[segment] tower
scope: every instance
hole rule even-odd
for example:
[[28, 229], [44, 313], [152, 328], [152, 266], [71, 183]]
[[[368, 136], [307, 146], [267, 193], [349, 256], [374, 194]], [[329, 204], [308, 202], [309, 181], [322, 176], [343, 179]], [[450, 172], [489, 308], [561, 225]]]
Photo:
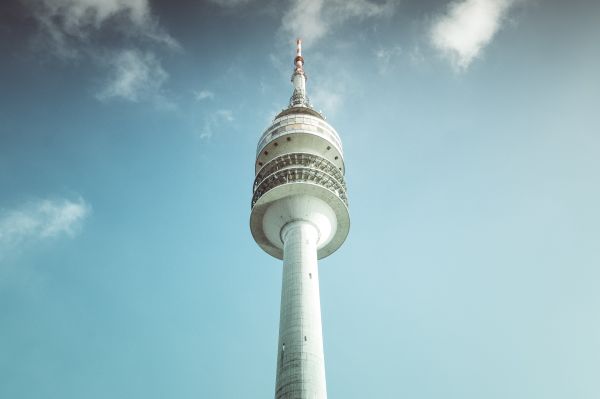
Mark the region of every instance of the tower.
[[350, 222], [344, 177], [344, 162], [340, 137], [323, 116], [312, 108], [306, 93], [306, 76], [303, 69], [304, 60], [301, 54], [301, 41], [298, 39], [292, 79], [293, 91], [289, 106], [277, 115], [260, 139], [257, 147], [250, 227], [255, 241], [265, 252], [283, 261], [283, 270], [275, 399], [326, 399], [326, 388], [317, 260], [332, 254], [342, 245], [349, 231]]

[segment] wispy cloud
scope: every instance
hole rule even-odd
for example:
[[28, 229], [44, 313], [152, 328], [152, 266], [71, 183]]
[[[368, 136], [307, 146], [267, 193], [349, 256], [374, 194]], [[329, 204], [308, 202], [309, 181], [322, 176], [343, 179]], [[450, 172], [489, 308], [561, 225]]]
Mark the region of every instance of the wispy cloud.
[[282, 19], [282, 24], [281, 29], [289, 36], [301, 37], [308, 43], [313, 42], [325, 35], [328, 29], [322, 14], [323, 12], [323, 0], [295, 0], [292, 7], [285, 13]]
[[219, 109], [206, 117], [204, 121], [203, 127], [200, 133], [200, 138], [206, 140], [210, 139], [218, 129], [222, 128], [223, 125], [227, 124], [231, 124], [234, 120], [233, 111], [226, 109]]
[[425, 56], [424, 56], [420, 46], [416, 43], [409, 52], [408, 54], [408, 58], [410, 62], [413, 66], [418, 66], [422, 65], [425, 61]]
[[211, 2], [220, 6], [225, 7], [233, 7], [242, 5], [246, 4], [251, 1], [249, 0], [208, 0]]
[[27, 242], [51, 239], [63, 236], [72, 237], [77, 234], [85, 218], [89, 215], [92, 207], [80, 198], [76, 200], [62, 199], [45, 199], [32, 201], [14, 209], [0, 210], [0, 260], [6, 252]]
[[[317, 40], [323, 37], [336, 27], [353, 19], [358, 20], [374, 17], [378, 17], [391, 14], [398, 0], [373, 1], [369, 0], [290, 0], [285, 2], [285, 9], [281, 20], [280, 31], [285, 37], [294, 39], [300, 37], [305, 40], [305, 46], [309, 46]], [[225, 8], [231, 8], [245, 5], [253, 0], [208, 0]]]
[[[328, 64], [324, 64], [324, 74], [317, 84], [310, 86], [309, 94], [311, 102], [316, 109], [323, 112], [327, 116], [333, 116], [343, 107], [347, 99], [352, 96], [360, 93], [361, 89], [356, 83], [350, 72], [342, 70], [336, 69], [336, 65]], [[337, 70], [337, 74], [332, 71]]]
[[103, 101], [114, 98], [119, 98], [133, 102], [137, 102], [143, 99], [151, 99], [161, 94], [159, 91], [164, 82], [168, 79], [169, 75], [162, 67], [160, 62], [154, 54], [150, 52], [143, 52], [133, 49], [130, 49], [121, 51], [115, 55], [110, 57], [109, 63], [111, 70], [110, 76], [106, 83], [104, 88], [97, 94], [98, 98]]
[[294, 0], [291, 7], [284, 13], [281, 23], [281, 30], [285, 35], [293, 38], [298, 37], [302, 37], [308, 45], [325, 36], [334, 27], [342, 24], [352, 19], [362, 19], [370, 17], [382, 16], [388, 14], [393, 8], [393, 4], [390, 0], [384, 3], [377, 3], [366, 0]]
[[21, 0], [28, 7], [42, 30], [40, 37], [58, 56], [66, 58], [73, 58], [88, 50], [88, 46], [98, 32], [104, 29], [109, 29], [120, 32], [125, 35], [143, 38], [174, 48], [180, 47], [177, 41], [161, 28], [151, 12], [150, 6], [147, 0]]
[[[29, 9], [41, 30], [36, 41], [62, 60], [85, 59], [95, 63], [108, 74], [105, 87], [95, 96], [103, 101], [115, 98], [135, 102], [149, 100], [162, 107], [170, 105], [167, 100], [156, 101], [160, 96], [160, 88], [167, 80], [168, 74], [161, 64], [158, 49], [180, 50], [180, 44], [162, 28], [153, 14], [148, 0], [21, 0]], [[105, 40], [108, 35], [113, 38], [109, 41]], [[119, 44], [127, 42], [126, 47]]]
[[214, 94], [214, 93], [208, 90], [201, 90], [194, 93], [196, 100], [201, 101], [207, 99], [213, 99], [215, 95]]
[[501, 26], [510, 7], [514, 4], [516, 0], [458, 0], [450, 2], [445, 13], [437, 18], [432, 25], [430, 31], [430, 43], [447, 58], [458, 71], [465, 70], [471, 63], [491, 41]]
[[312, 94], [311, 100], [318, 109], [330, 115], [334, 114], [340, 108], [343, 103], [343, 96], [335, 91], [328, 90], [324, 88], [315, 88], [313, 96]]
[[380, 47], [374, 52], [378, 70], [380, 74], [384, 74], [390, 70], [391, 64], [404, 52], [400, 46], [394, 46], [388, 48]]

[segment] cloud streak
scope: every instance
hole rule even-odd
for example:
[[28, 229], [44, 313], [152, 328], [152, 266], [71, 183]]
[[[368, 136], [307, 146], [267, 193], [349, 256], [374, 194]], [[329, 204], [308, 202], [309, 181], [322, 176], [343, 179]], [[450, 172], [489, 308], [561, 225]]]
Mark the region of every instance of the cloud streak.
[[204, 121], [203, 127], [200, 133], [200, 139], [209, 140], [214, 134], [216, 130], [221, 128], [225, 124], [231, 124], [234, 120], [233, 111], [226, 109], [219, 109], [206, 117]]
[[[161, 27], [152, 13], [148, 0], [21, 0], [29, 9], [41, 30], [36, 41], [62, 60], [87, 59], [99, 65], [108, 75], [105, 86], [95, 95], [100, 100], [119, 99], [132, 102], [153, 101], [155, 105], [168, 106], [170, 103], [161, 97], [161, 87], [167, 80], [169, 75], [162, 66], [156, 50], [161, 49], [177, 50], [181, 48], [178, 42]], [[127, 42], [127, 46], [115, 45], [121, 39]]]
[[207, 99], [214, 99], [214, 93], [208, 90], [202, 90], [194, 93], [196, 100], [201, 101]]
[[379, 73], [384, 74], [388, 72], [393, 63], [397, 58], [403, 54], [403, 49], [399, 46], [395, 46], [389, 48], [379, 47], [374, 53]]
[[430, 29], [429, 36], [431, 45], [441, 52], [443, 56], [449, 59], [455, 69], [461, 71], [467, 69], [474, 59], [480, 56], [481, 52], [491, 41], [500, 28], [510, 7], [514, 4], [516, 0], [456, 0], [449, 4], [444, 14], [436, 18]]
[[329, 33], [331, 29], [344, 23], [352, 19], [361, 19], [382, 16], [389, 12], [394, 8], [390, 1], [380, 4], [365, 0], [294, 0], [291, 6], [284, 14], [281, 21], [281, 30], [283, 34], [292, 38], [302, 37], [308, 45], [320, 39]]
[[30, 242], [53, 239], [63, 236], [72, 237], [76, 235], [85, 219], [89, 214], [92, 208], [80, 197], [75, 201], [67, 199], [45, 199], [33, 201], [14, 209], [0, 211], [0, 260], [4, 253], [21, 245]]
[[136, 102], [143, 100], [151, 99], [159, 95], [160, 89], [164, 82], [168, 79], [169, 75], [163, 68], [160, 62], [152, 52], [144, 52], [134, 49], [130, 49], [120, 51], [108, 61], [111, 68], [111, 74], [104, 87], [97, 95], [97, 98], [104, 101], [115, 98], [119, 98], [127, 101]]
[[244, 5], [250, 2], [250, 0], [208, 0], [212, 3], [219, 5], [219, 6], [228, 8], [229, 7], [236, 7], [242, 5]]
[[141, 37], [174, 49], [179, 47], [178, 42], [162, 29], [152, 14], [147, 0], [21, 0], [24, 4], [28, 6], [42, 31], [41, 35], [57, 56], [64, 58], [74, 58], [80, 55], [82, 51], [87, 50], [87, 44], [94, 40], [94, 35], [105, 29], [110, 29], [118, 31], [127, 36]]

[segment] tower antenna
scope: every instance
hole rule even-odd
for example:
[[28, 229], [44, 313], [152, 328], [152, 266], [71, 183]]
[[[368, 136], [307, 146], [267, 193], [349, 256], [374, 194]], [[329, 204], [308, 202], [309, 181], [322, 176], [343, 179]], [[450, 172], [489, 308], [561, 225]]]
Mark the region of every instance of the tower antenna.
[[296, 56], [294, 60], [294, 63], [296, 67], [296, 71], [300, 72], [304, 72], [303, 71], [304, 60], [301, 53], [302, 47], [301, 49], [302, 43], [302, 41], [299, 37], [296, 42]]
[[311, 107], [309, 99], [306, 93], [306, 83], [307, 77], [303, 70], [304, 60], [301, 53], [302, 51], [302, 41], [299, 37], [296, 42], [296, 56], [294, 59], [295, 68], [291, 79], [294, 89], [292, 96], [290, 99], [290, 107], [295, 107], [299, 106], [304, 107]]

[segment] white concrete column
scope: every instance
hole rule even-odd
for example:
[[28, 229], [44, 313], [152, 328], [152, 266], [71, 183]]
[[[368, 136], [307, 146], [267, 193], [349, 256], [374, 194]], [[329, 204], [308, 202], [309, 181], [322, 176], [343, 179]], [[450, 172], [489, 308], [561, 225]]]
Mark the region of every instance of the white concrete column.
[[326, 386], [320, 303], [317, 256], [318, 230], [312, 223], [305, 221], [294, 221], [285, 225], [280, 233], [284, 244], [283, 274], [277, 367], [275, 399], [326, 399]]

